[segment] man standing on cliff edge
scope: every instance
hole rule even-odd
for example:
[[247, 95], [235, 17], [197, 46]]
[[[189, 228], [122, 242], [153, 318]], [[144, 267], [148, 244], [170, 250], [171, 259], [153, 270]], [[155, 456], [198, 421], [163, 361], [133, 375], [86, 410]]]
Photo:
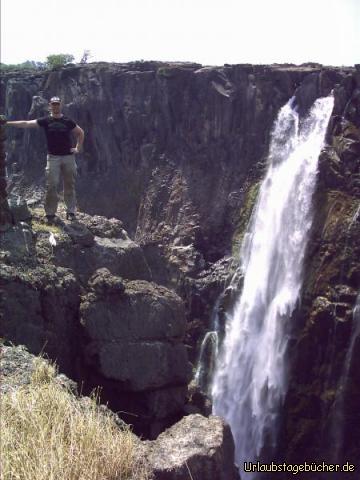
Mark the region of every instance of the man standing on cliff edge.
[[[54, 222], [58, 204], [58, 186], [62, 175], [64, 190], [64, 199], [67, 209], [66, 218], [70, 220], [75, 220], [76, 201], [75, 186], [76, 168], [75, 155], [80, 152], [84, 139], [84, 131], [72, 120], [61, 113], [61, 101], [59, 97], [52, 97], [49, 103], [50, 116], [41, 117], [35, 120], [21, 121], [7, 121], [5, 125], [21, 128], [43, 128], [46, 136], [48, 153], [47, 157], [46, 176], [46, 183], [45, 212], [48, 223]], [[74, 134], [76, 139], [76, 146], [72, 148], [72, 134]]]

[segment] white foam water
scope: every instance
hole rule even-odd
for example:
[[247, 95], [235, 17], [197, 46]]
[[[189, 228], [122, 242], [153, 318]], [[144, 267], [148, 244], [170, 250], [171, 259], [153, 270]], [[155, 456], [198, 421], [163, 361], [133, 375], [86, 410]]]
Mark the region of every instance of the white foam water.
[[219, 335], [218, 333], [219, 327], [218, 312], [220, 300], [219, 296], [213, 310], [211, 320], [211, 326], [212, 330], [206, 333], [201, 344], [198, 362], [194, 377], [194, 381], [201, 391], [207, 394], [211, 393], [212, 382], [216, 364], [216, 360], [218, 356]]
[[349, 376], [351, 365], [354, 359], [354, 353], [356, 342], [360, 335], [360, 293], [358, 293], [353, 310], [352, 321], [352, 329], [349, 344], [347, 350], [341, 375], [338, 383], [336, 397], [334, 404], [334, 410], [332, 414], [332, 429], [330, 434], [332, 435], [332, 459], [333, 463], [342, 461], [342, 456], [344, 455], [345, 425], [345, 392], [349, 382]]
[[[312, 220], [312, 197], [316, 181], [318, 158], [324, 142], [327, 127], [333, 107], [333, 96], [317, 99], [307, 117], [300, 122], [293, 98], [281, 109], [275, 122], [271, 137], [267, 172], [260, 188], [259, 195], [240, 252], [240, 267], [244, 276], [243, 288], [226, 328], [225, 336], [217, 363], [212, 390], [214, 413], [223, 417], [229, 422], [234, 436], [236, 451], [236, 459], [241, 471], [244, 462], [255, 461], [260, 455], [265, 445], [270, 449], [275, 446], [279, 413], [287, 388], [287, 349], [291, 331], [289, 320], [299, 298], [302, 282], [304, 256]], [[242, 473], [244, 479], [255, 475]]]

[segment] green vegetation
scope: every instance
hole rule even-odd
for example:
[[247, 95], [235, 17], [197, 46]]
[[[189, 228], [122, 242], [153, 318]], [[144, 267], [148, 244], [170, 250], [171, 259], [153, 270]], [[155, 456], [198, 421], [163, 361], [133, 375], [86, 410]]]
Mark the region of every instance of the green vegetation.
[[135, 460], [135, 436], [126, 428], [121, 429], [116, 424], [111, 414], [98, 408], [97, 397], [78, 399], [56, 379], [56, 369], [42, 359], [37, 359], [34, 363], [34, 369], [30, 384], [15, 388], [2, 395], [0, 423], [1, 433], [1, 480], [45, 480], [52, 479], [75, 480], [88, 480], [133, 479], [144, 480], [148, 478], [144, 465]]
[[256, 182], [250, 185], [249, 185], [246, 191], [244, 200], [239, 216], [236, 226], [232, 241], [232, 255], [237, 256], [241, 246], [244, 235], [251, 217], [252, 211], [255, 205], [259, 191], [260, 185], [261, 182]]
[[51, 69], [54, 68], [63, 66], [74, 61], [74, 56], [70, 54], [64, 54], [60, 53], [62, 54], [55, 54], [49, 55], [46, 59], [46, 63], [47, 67]]
[[10, 71], [21, 70], [45, 70], [47, 65], [43, 62], [38, 62], [30, 60], [28, 60], [24, 62], [19, 64], [8, 64], [0, 63], [0, 70], [4, 72]]
[[[0, 63], [0, 70], [3, 72], [9, 72], [14, 71], [23, 70], [44, 71], [42, 70], [57, 68], [73, 62], [75, 57], [71, 54], [65, 53], [60, 53], [58, 54], [52, 54], [48, 56], [44, 62], [30, 60], [17, 64], [8, 64]], [[81, 58], [80, 63], [82, 64], [87, 63], [91, 55], [90, 50], [85, 50]]]
[[60, 227], [56, 225], [48, 224], [36, 220], [32, 220], [31, 225], [32, 230], [35, 232], [46, 232], [56, 234], [60, 234], [62, 231]]
[[59, 225], [48, 224], [44, 216], [43, 209], [41, 208], [30, 208], [31, 216], [32, 216], [31, 223], [31, 227], [34, 232], [47, 232], [57, 234], [61, 234], [62, 230]]

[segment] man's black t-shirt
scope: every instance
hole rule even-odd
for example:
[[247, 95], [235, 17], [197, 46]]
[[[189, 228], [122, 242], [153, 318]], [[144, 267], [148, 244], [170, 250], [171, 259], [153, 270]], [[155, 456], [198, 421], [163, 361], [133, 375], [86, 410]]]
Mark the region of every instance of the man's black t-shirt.
[[71, 154], [72, 143], [70, 132], [76, 127], [76, 123], [68, 117], [63, 116], [59, 118], [56, 118], [49, 116], [37, 119], [38, 125], [44, 129], [46, 135], [48, 150], [48, 154], [59, 155], [67, 155]]

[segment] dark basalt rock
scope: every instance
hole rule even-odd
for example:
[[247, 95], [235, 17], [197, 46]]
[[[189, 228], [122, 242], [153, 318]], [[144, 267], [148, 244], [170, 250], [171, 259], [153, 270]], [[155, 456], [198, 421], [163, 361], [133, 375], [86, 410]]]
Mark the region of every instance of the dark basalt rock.
[[51, 265], [43, 266], [18, 267], [14, 265], [2, 265], [0, 271], [0, 336], [17, 344], [25, 344], [32, 353], [46, 352], [51, 359], [56, 359], [62, 372], [74, 376], [74, 364], [77, 353], [77, 340], [79, 335], [78, 312], [80, 301], [79, 295], [80, 290], [72, 271]]
[[[79, 158], [78, 189], [80, 208], [88, 213], [78, 217], [94, 236], [94, 244], [87, 247], [75, 244], [64, 231], [56, 234], [58, 245], [52, 250], [48, 241], [50, 232], [27, 233], [20, 256], [5, 248], [3, 257], [9, 269], [22, 254], [24, 264], [33, 262], [28, 251], [35, 251], [40, 265], [46, 269], [50, 255], [53, 269], [68, 268], [81, 289], [82, 313], [86, 331], [76, 337], [86, 350], [86, 362], [77, 362], [77, 367], [88, 380], [89, 387], [101, 384], [114, 409], [135, 413], [141, 417], [128, 417], [139, 431], [143, 422], [145, 435], [153, 438], [182, 415], [186, 394], [185, 355], [181, 335], [163, 320], [158, 339], [145, 323], [143, 332], [137, 311], [157, 316], [161, 297], [172, 312], [177, 302], [151, 280], [174, 290], [184, 299], [187, 324], [185, 338], [192, 361], [196, 359], [199, 341], [209, 326], [212, 307], [235, 270], [231, 255], [236, 256], [255, 202], [259, 181], [263, 175], [272, 125], [279, 108], [293, 96], [301, 115], [305, 114], [316, 98], [333, 92], [335, 104], [319, 166], [318, 188], [314, 198], [315, 216], [306, 261], [302, 298], [294, 317], [295, 326], [289, 363], [290, 381], [280, 434], [279, 457], [290, 463], [332, 458], [332, 423], [339, 400], [336, 390], [343, 391], [344, 412], [342, 458], [354, 462], [359, 458], [360, 433], [358, 427], [359, 378], [355, 367], [359, 357], [359, 341], [354, 344], [348, 384], [339, 384], [352, 330], [351, 313], [360, 284], [359, 220], [357, 216], [360, 194], [359, 146], [360, 142], [360, 68], [325, 67], [317, 64], [264, 66], [240, 65], [213, 67], [181, 63], [135, 62], [130, 64], [91, 64], [31, 75], [22, 73], [4, 74], [0, 82], [0, 98], [6, 98], [7, 114], [12, 119], [37, 117], [43, 114], [47, 99], [55, 92], [64, 98], [66, 113], [74, 118], [86, 131], [84, 154]], [[8, 165], [18, 164], [23, 175], [11, 176], [11, 190], [37, 202], [42, 191], [45, 151], [40, 132], [8, 129]], [[234, 303], [234, 291], [242, 284], [239, 277], [220, 301], [220, 315]], [[144, 360], [132, 360], [140, 350], [159, 372], [153, 377], [142, 372], [137, 380], [135, 371], [144, 368]], [[124, 325], [117, 321], [117, 313], [108, 308], [108, 297], [126, 314]], [[127, 341], [110, 343], [108, 338], [113, 331], [127, 335]], [[32, 303], [27, 292], [30, 285], [19, 276], [23, 298]], [[168, 359], [175, 364], [176, 381], [171, 383]], [[38, 311], [23, 308], [21, 315], [31, 314], [29, 318], [39, 319]], [[140, 337], [133, 343], [130, 334], [133, 322]], [[18, 273], [14, 274], [10, 283], [16, 284]], [[166, 360], [160, 366], [158, 354]], [[185, 328], [181, 312], [180, 327]], [[5, 191], [0, 183], [0, 198]]]
[[[16, 346], [0, 345], [0, 366], [1, 374], [0, 391], [2, 395], [26, 386], [30, 384], [32, 375], [35, 369], [36, 363], [40, 358], [29, 353], [24, 346]], [[55, 377], [55, 381], [69, 391], [76, 395], [78, 394], [78, 387], [76, 383], [64, 375], [58, 373]], [[47, 363], [46, 359], [43, 357], [42, 362]]]
[[9, 200], [8, 198], [9, 209], [12, 217], [13, 223], [17, 223], [22, 221], [26, 221], [31, 219], [31, 213], [26, 202], [22, 199], [19, 197], [15, 197], [15, 198], [10, 196]]
[[[136, 239], [141, 243], [154, 241], [176, 247], [189, 246], [192, 242], [205, 260], [216, 261], [228, 252], [232, 233], [228, 205], [228, 194], [239, 190], [250, 170], [258, 176], [262, 169], [260, 165], [266, 157], [270, 130], [277, 111], [296, 91], [300, 107], [306, 111], [316, 96], [328, 94], [335, 85], [342, 84], [345, 96], [350, 87], [345, 81], [354, 69], [323, 68], [318, 65], [290, 66], [262, 66], [240, 65], [202, 68], [195, 64], [167, 64], [152, 62], [126, 64], [94, 64], [32, 75], [4, 74], [1, 85], [2, 98], [7, 98], [8, 117], [36, 117], [44, 113], [47, 98], [55, 91], [64, 99], [66, 113], [74, 118], [86, 131], [84, 153], [79, 159], [78, 189], [80, 206], [89, 213], [121, 218], [132, 237], [136, 230]], [[45, 154], [41, 133], [9, 129], [8, 164], [18, 163], [23, 173], [22, 187], [42, 183]], [[183, 253], [169, 248], [167, 257]], [[12, 140], [16, 140], [16, 152], [13, 147]]]
[[6, 231], [12, 223], [12, 219], [7, 199], [6, 184], [5, 152], [5, 148], [4, 144], [6, 139], [5, 130], [4, 124], [6, 120], [4, 116], [0, 114], [0, 232]]
[[116, 277], [111, 274], [107, 268], [101, 268], [96, 271], [90, 279], [88, 283], [90, 288], [97, 296], [111, 299], [112, 295], [121, 295], [125, 290], [125, 286], [123, 281], [120, 277]]
[[[181, 286], [189, 278], [197, 278], [215, 262], [232, 253], [232, 246], [247, 224], [242, 221], [247, 194], [263, 174], [272, 124], [280, 107], [295, 94], [300, 109], [305, 112], [318, 95], [327, 95], [333, 88], [336, 102], [336, 115], [342, 115], [345, 107], [349, 118], [358, 107], [354, 86], [355, 68], [323, 67], [317, 64], [291, 65], [227, 65], [223, 67], [209, 67], [188, 63], [134, 62], [127, 64], [110, 64], [102, 63], [73, 67], [34, 75], [13, 73], [3, 76], [1, 83], [2, 98], [7, 98], [8, 117], [34, 118], [44, 113], [47, 98], [55, 91], [64, 99], [66, 113], [74, 118], [86, 131], [84, 153], [78, 159], [79, 174], [78, 189], [80, 208], [89, 213], [121, 218], [128, 232], [143, 249], [153, 277], [139, 275], [146, 280], [152, 278], [158, 283], [176, 288], [182, 295]], [[30, 197], [35, 188], [42, 188], [45, 156], [44, 143], [40, 132], [9, 129], [8, 164], [18, 163], [24, 177], [12, 187]], [[200, 318], [191, 308], [200, 294], [195, 286], [186, 293], [190, 316]], [[326, 175], [328, 181], [337, 182], [336, 169]], [[97, 264], [96, 269], [104, 266], [112, 270], [113, 256], [104, 264]], [[72, 266], [75, 259], [60, 259], [60, 265]], [[212, 294], [205, 303], [215, 302]], [[87, 279], [92, 272], [87, 271], [84, 275]]]
[[187, 384], [190, 379], [190, 370], [185, 347], [182, 342], [184, 336], [186, 323], [183, 303], [177, 295], [163, 287], [144, 281], [123, 281], [105, 269], [96, 272], [89, 282], [90, 292], [82, 298], [80, 310], [85, 337], [84, 344], [84, 373], [88, 385], [103, 384], [103, 397], [113, 409], [128, 412], [138, 418], [135, 422], [131, 420], [137, 430], [140, 422], [142, 434], [146, 434], [146, 428], [150, 429], [147, 435], [154, 436], [154, 423], [161, 421], [165, 426], [170, 418], [180, 414], [184, 405]]
[[78, 223], [73, 222], [64, 225], [64, 233], [65, 231], [74, 243], [83, 247], [91, 247], [95, 244], [94, 236], [87, 228]]
[[[149, 277], [149, 271], [140, 247], [130, 240], [120, 221], [89, 217], [83, 214], [77, 224], [80, 235], [85, 232], [95, 243], [87, 246], [75, 242], [67, 226], [74, 226], [74, 222], [68, 223], [63, 219], [64, 212], [60, 207], [60, 217], [55, 225], [48, 226], [35, 208], [30, 224], [20, 223], [0, 236], [0, 245], [3, 264], [0, 271], [0, 284], [1, 294], [0, 311], [1, 317], [0, 336], [17, 344], [26, 344], [31, 352], [37, 354], [42, 351], [57, 362], [61, 371], [82, 383], [84, 391], [90, 391], [94, 387], [103, 386], [102, 398], [118, 411], [123, 410], [137, 416], [136, 427], [139, 433], [152, 437], [182, 416], [190, 373], [186, 349], [183, 343], [186, 323], [183, 302], [177, 295], [166, 288], [144, 280], [124, 280], [130, 278]], [[99, 235], [94, 237], [91, 228]], [[106, 234], [115, 235], [109, 239]], [[83, 258], [77, 259], [79, 252]]]
[[122, 227], [122, 222], [114, 219], [108, 219], [98, 216], [92, 217], [83, 213], [78, 213], [76, 221], [66, 222], [64, 208], [60, 206], [59, 217], [52, 229], [56, 244], [52, 248], [49, 242], [49, 234], [51, 230], [44, 222], [44, 218], [39, 212], [38, 208], [33, 211], [32, 223], [36, 236], [36, 244], [35, 248], [37, 257], [44, 263], [50, 261], [59, 266], [71, 269], [82, 284], [86, 284], [91, 275], [99, 268], [106, 268], [115, 275], [120, 275], [128, 279], [151, 279], [151, 273], [143, 252], [140, 246], [129, 238], [128, 234]]

